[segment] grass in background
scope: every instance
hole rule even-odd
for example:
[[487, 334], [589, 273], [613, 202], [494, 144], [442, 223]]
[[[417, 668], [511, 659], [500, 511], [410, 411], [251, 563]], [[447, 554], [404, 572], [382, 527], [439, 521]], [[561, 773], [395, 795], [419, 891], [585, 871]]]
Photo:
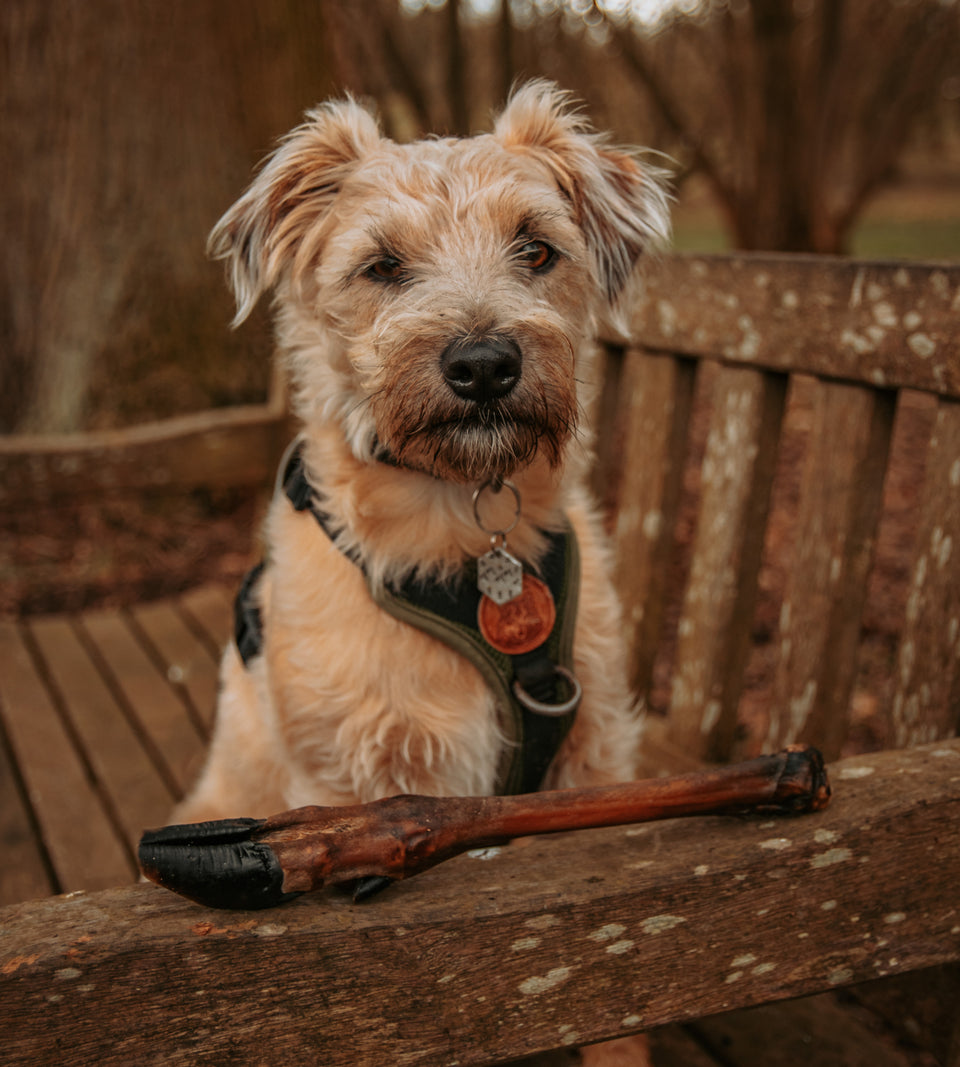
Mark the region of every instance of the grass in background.
[[[852, 236], [851, 256], [870, 259], [960, 260], [960, 179], [954, 182], [945, 181], [931, 186], [903, 187], [887, 190], [872, 203], [861, 219]], [[681, 252], [721, 253], [731, 251], [731, 239], [708, 195], [702, 187], [684, 191], [677, 203], [674, 215], [674, 249]]]

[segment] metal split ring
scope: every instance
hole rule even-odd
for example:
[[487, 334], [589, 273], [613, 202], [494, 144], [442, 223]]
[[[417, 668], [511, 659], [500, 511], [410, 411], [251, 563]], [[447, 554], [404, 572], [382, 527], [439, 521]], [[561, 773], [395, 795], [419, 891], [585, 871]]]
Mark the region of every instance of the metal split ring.
[[548, 704], [537, 700], [529, 695], [517, 679], [513, 681], [513, 691], [518, 701], [529, 710], [538, 714], [557, 717], [565, 715], [576, 710], [582, 697], [582, 688], [577, 678], [572, 672], [560, 665], [554, 665], [554, 671], [567, 682], [572, 691], [569, 699], [557, 704]]
[[[472, 500], [474, 517], [478, 527], [493, 538], [500, 537], [504, 538], [519, 524], [521, 513], [521, 498], [519, 490], [512, 482], [505, 480], [499, 482], [499, 487], [495, 487], [495, 480], [488, 480], [479, 486], [474, 492]], [[491, 529], [485, 525], [480, 516], [479, 503], [482, 494], [488, 489], [498, 494], [503, 488], [509, 489], [513, 495], [515, 503], [515, 511], [512, 521], [506, 528], [498, 529]]]

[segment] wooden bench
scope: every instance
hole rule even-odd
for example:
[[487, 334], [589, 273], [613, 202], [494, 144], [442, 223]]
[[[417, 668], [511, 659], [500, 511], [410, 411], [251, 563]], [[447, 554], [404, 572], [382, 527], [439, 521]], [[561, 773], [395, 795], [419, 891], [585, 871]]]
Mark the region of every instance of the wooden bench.
[[[111, 888], [16, 904], [0, 911], [0, 1001], [4, 1006], [4, 1047], [12, 1062], [260, 1062], [265, 1058], [330, 1065], [491, 1063], [914, 971], [936, 987], [941, 1063], [960, 1064], [956, 962], [960, 959], [960, 670], [960, 269], [955, 267], [758, 256], [665, 258], [633, 311], [629, 343], [606, 343], [597, 489], [611, 505], [619, 582], [628, 614], [636, 685], [649, 704], [650, 773], [745, 755], [799, 738], [819, 744], [831, 760], [836, 799], [824, 813], [792, 821], [711, 819], [577, 833], [459, 858], [359, 907], [325, 893], [261, 914], [209, 912], [147, 885]], [[24, 881], [23, 895], [77, 887], [89, 876], [125, 881], [134, 839], [161, 796], [177, 793], [206, 728], [216, 641], [225, 626], [225, 594], [206, 589], [185, 600], [110, 616], [7, 624], [0, 631], [0, 711], [30, 833], [5, 825], [5, 840], [40, 840], [40, 878]], [[668, 1034], [655, 1050], [684, 1063], [751, 1063], [720, 1023]], [[9, 462], [22, 501], [59, 461], [21, 450]], [[66, 648], [102, 691], [83, 720], [59, 658]], [[873, 1039], [850, 1015], [841, 1024], [874, 1064], [916, 1062]], [[122, 856], [108, 860], [93, 848], [97, 804]], [[825, 1046], [805, 1047], [806, 1063], [845, 1063]], [[204, 622], [198, 603], [218, 605]], [[88, 455], [76, 441], [74, 465]]]

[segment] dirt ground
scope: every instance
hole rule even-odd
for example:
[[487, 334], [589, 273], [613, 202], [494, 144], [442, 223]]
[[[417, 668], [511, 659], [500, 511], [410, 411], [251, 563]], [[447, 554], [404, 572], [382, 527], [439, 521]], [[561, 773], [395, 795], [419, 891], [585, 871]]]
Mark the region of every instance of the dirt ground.
[[0, 614], [12, 617], [83, 610], [87, 608], [125, 606], [169, 595], [214, 580], [237, 582], [257, 555], [257, 531], [262, 502], [246, 494], [197, 492], [151, 496], [116, 496], [54, 508], [0, 514]]

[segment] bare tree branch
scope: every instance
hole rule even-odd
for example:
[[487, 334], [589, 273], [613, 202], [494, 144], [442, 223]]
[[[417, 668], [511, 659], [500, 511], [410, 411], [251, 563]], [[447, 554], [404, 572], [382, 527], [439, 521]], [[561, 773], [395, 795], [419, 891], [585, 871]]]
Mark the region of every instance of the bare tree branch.
[[703, 172], [713, 186], [719, 199], [732, 213], [736, 215], [736, 196], [723, 175], [721, 167], [705, 147], [699, 131], [687, 121], [671, 90], [648, 59], [635, 33], [627, 28], [609, 22], [621, 50], [621, 54], [633, 72], [646, 88], [668, 126], [680, 138], [691, 153], [693, 166]]

